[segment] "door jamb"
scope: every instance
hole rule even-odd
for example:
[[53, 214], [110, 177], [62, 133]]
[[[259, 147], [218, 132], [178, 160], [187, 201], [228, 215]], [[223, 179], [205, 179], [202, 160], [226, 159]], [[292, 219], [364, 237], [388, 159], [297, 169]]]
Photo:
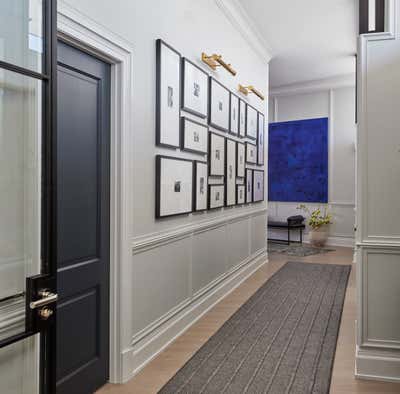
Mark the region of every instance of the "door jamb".
[[110, 194], [110, 359], [109, 382], [114, 383], [122, 383], [122, 338], [121, 311], [122, 289], [121, 273], [124, 262], [129, 261], [131, 254], [129, 241], [128, 220], [131, 216], [131, 192], [130, 181], [131, 155], [129, 151], [132, 145], [131, 119], [132, 99], [133, 64], [132, 60], [133, 50], [133, 45], [67, 4], [63, 0], [58, 2], [57, 22], [58, 38], [103, 60], [111, 65], [111, 121]]

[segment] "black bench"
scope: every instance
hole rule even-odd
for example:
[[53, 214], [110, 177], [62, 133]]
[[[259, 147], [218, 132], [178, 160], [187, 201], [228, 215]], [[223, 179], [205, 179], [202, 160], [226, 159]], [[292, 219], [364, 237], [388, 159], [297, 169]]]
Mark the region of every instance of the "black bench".
[[[286, 242], [289, 246], [291, 242], [302, 243], [303, 241], [303, 230], [306, 228], [304, 223], [305, 218], [299, 215], [300, 216], [293, 216], [288, 218], [286, 222], [280, 221], [268, 221], [268, 228], [283, 229], [287, 229], [287, 241], [280, 239], [276, 239], [268, 238], [269, 241], [280, 242]], [[290, 234], [291, 230], [300, 230], [300, 241], [290, 241]]]

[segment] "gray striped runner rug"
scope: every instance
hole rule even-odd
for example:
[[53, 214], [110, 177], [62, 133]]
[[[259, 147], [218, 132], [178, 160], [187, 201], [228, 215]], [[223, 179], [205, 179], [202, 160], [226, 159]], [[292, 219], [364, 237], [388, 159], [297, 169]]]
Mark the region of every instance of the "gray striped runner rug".
[[267, 281], [193, 356], [159, 392], [160, 394], [243, 393], [301, 394], [329, 392], [332, 369], [347, 283], [351, 267], [346, 265], [340, 265], [288, 262]]

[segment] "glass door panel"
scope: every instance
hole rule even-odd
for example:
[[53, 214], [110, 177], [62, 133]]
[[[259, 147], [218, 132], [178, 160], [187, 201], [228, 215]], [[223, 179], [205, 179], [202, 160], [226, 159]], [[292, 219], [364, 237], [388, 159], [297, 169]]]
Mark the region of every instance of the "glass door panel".
[[39, 334], [30, 337], [6, 347], [0, 349], [0, 393], [5, 394], [35, 394], [39, 393], [40, 378], [39, 369], [39, 344]]
[[[10, 306], [19, 304], [23, 312], [25, 307], [26, 278], [40, 273], [40, 239], [41, 175], [41, 141], [42, 119], [42, 81], [10, 71], [0, 69], [0, 222], [0, 322], [5, 310], [9, 310]], [[25, 320], [20, 327], [22, 333], [25, 329]]]
[[43, 64], [42, 57], [44, 40], [43, 39], [43, 0], [0, 0], [0, 60], [15, 65], [38, 72], [42, 72]]

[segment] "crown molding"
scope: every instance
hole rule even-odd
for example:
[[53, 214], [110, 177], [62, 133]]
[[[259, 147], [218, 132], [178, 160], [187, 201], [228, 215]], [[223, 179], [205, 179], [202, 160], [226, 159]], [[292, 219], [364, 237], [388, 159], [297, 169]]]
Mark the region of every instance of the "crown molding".
[[333, 89], [348, 87], [355, 87], [356, 79], [355, 73], [346, 74], [322, 79], [301, 82], [275, 87], [270, 89], [270, 96], [276, 96], [274, 97], [289, 95], [308, 93]]
[[217, 5], [233, 26], [242, 36], [246, 40], [250, 46], [263, 61], [268, 64], [273, 56], [271, 48], [269, 46], [255, 26], [255, 24], [238, 0], [215, 0]]

